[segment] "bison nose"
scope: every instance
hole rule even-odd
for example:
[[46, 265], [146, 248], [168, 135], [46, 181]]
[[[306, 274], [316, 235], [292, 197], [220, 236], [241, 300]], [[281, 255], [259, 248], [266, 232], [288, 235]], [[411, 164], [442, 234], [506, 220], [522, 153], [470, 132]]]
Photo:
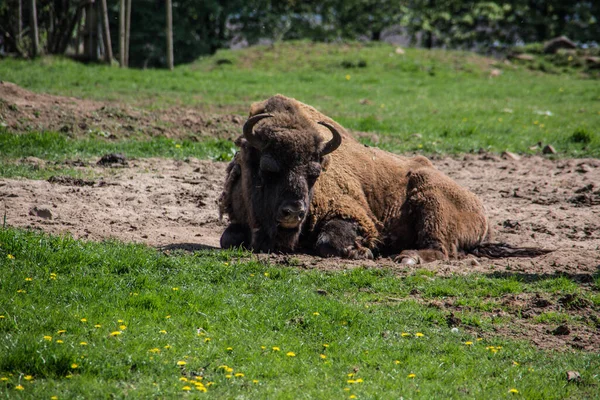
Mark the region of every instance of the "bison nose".
[[279, 213], [280, 218], [288, 220], [295, 219], [302, 220], [306, 214], [306, 210], [303, 203], [299, 201], [294, 201], [292, 202], [287, 202], [283, 204], [280, 208]]

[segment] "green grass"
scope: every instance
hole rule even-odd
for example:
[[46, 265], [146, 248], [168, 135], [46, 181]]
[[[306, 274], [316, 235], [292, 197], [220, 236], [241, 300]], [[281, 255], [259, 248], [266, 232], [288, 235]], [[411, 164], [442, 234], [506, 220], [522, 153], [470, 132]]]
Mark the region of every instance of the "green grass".
[[[31, 90], [103, 100], [118, 100], [157, 109], [170, 105], [194, 106], [213, 111], [246, 114], [250, 103], [280, 93], [297, 98], [318, 108], [352, 130], [366, 131], [378, 134], [380, 147], [396, 152], [455, 153], [484, 149], [497, 152], [505, 150], [531, 154], [530, 147], [539, 142], [552, 144], [562, 156], [600, 156], [600, 81], [581, 78], [578, 74], [545, 74], [498, 62], [493, 66], [503, 69], [502, 75], [490, 79], [489, 71], [494, 61], [467, 52], [435, 51], [407, 49], [405, 55], [395, 55], [393, 47], [382, 44], [367, 45], [353, 44], [335, 45], [295, 42], [279, 44], [273, 47], [256, 47], [238, 51], [225, 50], [191, 64], [177, 67], [174, 71], [154, 70], [128, 70], [96, 65], [83, 65], [61, 58], [44, 58], [33, 62], [5, 59], [0, 62], [0, 76]], [[229, 59], [231, 64], [217, 65], [220, 59]], [[362, 61], [367, 66], [350, 68]]]
[[[353, 394], [360, 398], [505, 398], [513, 387], [525, 398], [598, 398], [600, 355], [580, 352], [566, 353], [542, 352], [523, 342], [485, 335], [482, 341], [462, 329], [453, 334], [444, 322], [445, 312], [416, 300], [386, 301], [386, 297], [405, 297], [416, 290], [428, 297], [458, 296], [468, 302], [487, 296], [491, 301], [504, 294], [540, 290], [540, 283], [528, 283], [515, 278], [463, 277], [444, 278], [419, 271], [405, 280], [386, 270], [362, 269], [334, 272], [308, 271], [256, 262], [246, 253], [234, 251], [204, 251], [193, 254], [176, 253], [168, 255], [144, 246], [115, 242], [93, 243], [8, 228], [0, 230], [0, 380], [0, 397], [46, 398], [55, 395], [61, 398], [118, 398], [179, 397], [190, 383], [179, 380], [202, 376], [208, 392], [197, 397], [220, 398], [347, 398]], [[486, 325], [486, 314], [473, 311], [462, 314], [463, 321], [472, 326]], [[564, 377], [566, 370], [578, 370], [583, 378], [580, 384], [567, 384]], [[565, 286], [554, 278], [547, 278], [548, 288]], [[233, 368], [229, 374], [221, 366]]]

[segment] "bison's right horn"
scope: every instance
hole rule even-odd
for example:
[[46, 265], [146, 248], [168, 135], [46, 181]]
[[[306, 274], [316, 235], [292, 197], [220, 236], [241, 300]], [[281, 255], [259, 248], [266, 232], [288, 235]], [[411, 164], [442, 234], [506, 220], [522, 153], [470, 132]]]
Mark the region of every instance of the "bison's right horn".
[[338, 148], [341, 144], [342, 138], [340, 134], [334, 126], [326, 122], [321, 121], [317, 123], [322, 125], [329, 129], [333, 133], [333, 138], [328, 142], [325, 145], [321, 151], [321, 156], [324, 156], [332, 152]]
[[256, 137], [253, 132], [253, 128], [256, 123], [265, 118], [273, 117], [273, 114], [263, 113], [262, 114], [258, 114], [249, 118], [246, 122], [243, 127], [243, 135], [246, 140], [255, 148], [259, 149], [263, 146], [259, 140]]

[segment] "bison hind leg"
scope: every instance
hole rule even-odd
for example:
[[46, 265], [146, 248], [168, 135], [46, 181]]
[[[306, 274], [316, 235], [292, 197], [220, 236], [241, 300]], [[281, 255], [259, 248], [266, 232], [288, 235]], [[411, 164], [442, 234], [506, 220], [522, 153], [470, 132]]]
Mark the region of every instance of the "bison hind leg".
[[226, 249], [234, 247], [249, 247], [251, 240], [251, 233], [250, 229], [247, 225], [243, 224], [231, 223], [226, 229], [222, 235], [220, 239], [220, 244], [221, 248]]
[[357, 232], [357, 226], [354, 222], [338, 219], [334, 219], [325, 223], [318, 236], [315, 247], [318, 254], [322, 257], [340, 257], [354, 259], [373, 259], [373, 253], [369, 248], [365, 247], [360, 244], [361, 239]]

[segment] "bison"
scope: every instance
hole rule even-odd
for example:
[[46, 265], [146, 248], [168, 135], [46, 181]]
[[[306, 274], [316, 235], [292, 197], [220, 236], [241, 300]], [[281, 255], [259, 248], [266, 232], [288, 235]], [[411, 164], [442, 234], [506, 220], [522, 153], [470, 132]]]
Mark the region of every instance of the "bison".
[[403, 157], [361, 144], [348, 134], [342, 126], [313, 108], [294, 99], [277, 95], [251, 106], [250, 115], [236, 144], [240, 148], [228, 167], [223, 191], [219, 201], [221, 216], [226, 213], [230, 222], [220, 240], [221, 248], [243, 246], [257, 252], [285, 252], [303, 250], [325, 257], [336, 256], [355, 259], [371, 259], [376, 255], [394, 255], [397, 262], [415, 264], [458, 257], [467, 253], [490, 256], [536, 256], [546, 251], [535, 249], [517, 249], [498, 244], [489, 244], [491, 229], [481, 201], [473, 194], [436, 169], [424, 156]]

